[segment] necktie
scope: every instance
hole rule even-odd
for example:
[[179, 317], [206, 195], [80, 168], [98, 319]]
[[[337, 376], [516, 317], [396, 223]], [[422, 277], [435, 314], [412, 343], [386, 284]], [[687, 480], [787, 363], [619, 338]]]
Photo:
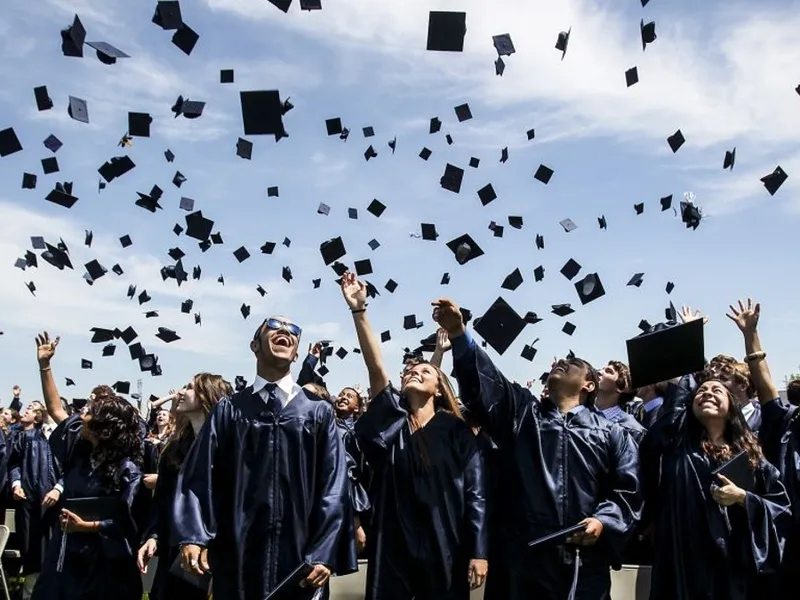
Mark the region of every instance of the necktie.
[[267, 383], [265, 387], [267, 394], [267, 398], [266, 402], [268, 411], [275, 415], [280, 414], [282, 406], [276, 394], [277, 384], [273, 383]]

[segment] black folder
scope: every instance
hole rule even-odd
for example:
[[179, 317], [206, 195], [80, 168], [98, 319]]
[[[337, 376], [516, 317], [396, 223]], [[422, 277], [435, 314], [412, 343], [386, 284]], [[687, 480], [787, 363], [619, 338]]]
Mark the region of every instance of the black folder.
[[755, 485], [755, 477], [749, 463], [749, 458], [746, 451], [742, 451], [731, 459], [723, 464], [712, 472], [715, 477], [714, 483], [719, 485], [719, 480], [715, 478], [718, 475], [722, 475], [744, 490], [750, 492], [754, 491]]
[[210, 590], [212, 575], [210, 571], [205, 572], [202, 576], [196, 575], [195, 573], [184, 570], [181, 565], [181, 556], [179, 555], [170, 567], [170, 573], [189, 584], [206, 592]]
[[120, 498], [111, 496], [105, 497], [95, 497], [73, 498], [66, 499], [63, 504], [63, 508], [76, 514], [84, 521], [102, 521], [117, 518], [119, 511]]
[[528, 547], [533, 547], [552, 541], [560, 541], [564, 540], [574, 533], [586, 531], [586, 524], [580, 523], [564, 529], [547, 535], [537, 539], [528, 543]]
[[313, 570], [313, 566], [307, 563], [303, 563], [277, 585], [275, 589], [266, 596], [265, 600], [278, 600], [283, 594], [289, 590], [295, 590], [299, 588], [300, 584]]

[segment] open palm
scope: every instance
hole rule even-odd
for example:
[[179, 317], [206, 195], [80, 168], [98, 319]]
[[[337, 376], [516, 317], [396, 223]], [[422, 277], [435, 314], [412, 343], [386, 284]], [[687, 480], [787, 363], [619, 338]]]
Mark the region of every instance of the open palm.
[[341, 288], [343, 297], [351, 310], [358, 310], [365, 307], [367, 297], [365, 284], [356, 278], [355, 274], [347, 271], [343, 276], [341, 282]]

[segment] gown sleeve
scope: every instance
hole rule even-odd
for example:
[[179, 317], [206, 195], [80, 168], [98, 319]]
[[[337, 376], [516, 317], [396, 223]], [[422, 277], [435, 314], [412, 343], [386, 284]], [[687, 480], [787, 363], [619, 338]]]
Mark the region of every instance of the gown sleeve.
[[172, 541], [174, 545], [194, 544], [206, 548], [210, 541], [217, 536], [217, 521], [213, 483], [213, 474], [220, 444], [224, 444], [230, 426], [232, 406], [228, 399], [223, 399], [215, 405], [199, 433], [186, 458], [180, 472], [172, 510], [173, 518]]
[[5, 435], [0, 431], [0, 492], [5, 490], [9, 475], [9, 470], [10, 450], [8, 441]]
[[639, 467], [638, 447], [629, 434], [619, 427], [615, 426], [610, 433], [612, 468], [609, 489], [603, 501], [599, 503], [594, 515], [603, 525], [603, 532], [600, 539], [613, 553], [615, 559], [610, 563], [618, 564], [626, 543], [641, 517], [642, 501]]
[[792, 525], [792, 518], [790, 500], [775, 468], [763, 460], [757, 474], [763, 481], [763, 493], [759, 494], [748, 492], [744, 505], [749, 526], [750, 545], [755, 573], [776, 573], [781, 565], [786, 536]]
[[382, 464], [390, 449], [402, 430], [407, 426], [407, 412], [400, 406], [398, 392], [389, 384], [385, 389], [375, 396], [368, 406], [367, 410], [355, 423], [354, 428], [359, 442], [368, 464], [375, 465]]
[[[173, 500], [169, 496], [167, 488], [167, 477], [165, 461], [160, 461], [158, 468], [158, 477], [153, 494], [153, 500], [150, 504], [147, 523], [141, 539], [142, 543], [150, 539], [159, 540], [158, 532], [162, 529], [161, 516], [164, 512], [164, 505], [169, 503]], [[164, 543], [168, 543], [167, 539]]]
[[319, 360], [314, 356], [308, 355], [303, 362], [296, 381], [297, 385], [302, 386], [311, 383], [324, 386], [324, 380], [314, 371]]
[[10, 450], [8, 454], [8, 474], [12, 485], [17, 482], [22, 483], [22, 462], [24, 451], [24, 443], [26, 436], [20, 432], [12, 437], [10, 443]]
[[117, 518], [104, 520], [99, 522], [99, 532], [102, 539], [105, 552], [110, 555], [123, 555], [130, 556], [138, 548], [139, 534], [133, 512], [133, 504], [140, 487], [142, 475], [140, 469], [130, 462], [122, 467], [119, 476], [119, 503], [120, 509]]
[[477, 448], [466, 465], [464, 476], [464, 487], [467, 529], [469, 537], [468, 543], [471, 550], [470, 559], [488, 559], [488, 516], [487, 518], [485, 467], [482, 453]]
[[340, 575], [353, 572], [356, 568], [354, 517], [349, 499], [349, 487], [346, 454], [343, 442], [337, 428], [332, 408], [327, 405], [322, 405], [317, 408], [320, 415], [316, 460], [317, 468], [316, 495], [309, 521], [309, 537], [306, 544], [304, 560], [310, 564], [324, 564], [333, 568], [334, 572]]

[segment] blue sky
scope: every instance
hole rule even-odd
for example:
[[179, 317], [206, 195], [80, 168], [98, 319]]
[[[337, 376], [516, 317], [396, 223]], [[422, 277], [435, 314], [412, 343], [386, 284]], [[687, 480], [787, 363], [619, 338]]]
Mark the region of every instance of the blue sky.
[[[445, 0], [380, 3], [368, 0], [324, 1], [322, 12], [300, 12], [297, 0], [287, 16], [265, 0], [206, 0], [182, 3], [183, 18], [201, 37], [190, 57], [170, 43], [171, 34], [150, 23], [155, 3], [112, 0], [8, 0], [0, 28], [0, 129], [13, 126], [25, 150], [0, 159], [0, 278], [0, 400], [16, 382], [29, 400], [39, 394], [33, 335], [42, 328], [63, 336], [55, 366], [62, 395], [83, 397], [94, 384], [143, 378], [144, 394], [159, 394], [204, 370], [252, 379], [255, 366], [247, 344], [261, 317], [284, 312], [304, 327], [304, 344], [325, 337], [351, 350], [355, 342], [347, 310], [318, 250], [321, 241], [342, 235], [351, 261], [370, 257], [376, 273], [367, 277], [382, 293], [370, 306], [374, 328], [393, 332], [384, 350], [388, 364], [399, 366], [401, 351], [432, 331], [430, 300], [447, 295], [479, 315], [501, 294], [520, 314], [535, 310], [545, 321], [527, 328], [500, 361], [508, 375], [521, 381], [538, 377], [553, 357], [571, 349], [597, 364], [622, 356], [642, 317], [657, 323], [669, 301], [701, 307], [712, 318], [706, 330], [707, 354], [743, 352], [738, 331], [723, 315], [731, 301], [751, 295], [762, 302], [762, 334], [776, 377], [798, 369], [794, 345], [800, 322], [793, 300], [799, 290], [791, 273], [800, 205], [800, 98], [793, 89], [800, 83], [797, 2], [718, 3], [698, 9], [690, 2], [586, 1]], [[276, 88], [296, 106], [284, 119], [290, 137], [279, 142], [255, 135], [252, 162], [235, 156], [236, 139], [243, 135], [238, 91]], [[89, 327], [123, 328], [133, 325], [146, 349], [158, 355], [165, 374], [160, 379], [140, 374], [120, 342], [115, 358], [100, 358], [102, 344], [90, 345]], [[127, 129], [127, 111], [151, 113], [152, 137], [136, 139], [127, 152], [138, 166], [97, 194], [97, 167], [124, 151], [115, 145]], [[427, 13], [431, 9], [467, 11], [465, 53], [426, 53]], [[90, 40], [109, 41], [132, 56], [107, 67], [87, 48], [83, 59], [62, 57], [59, 32], [78, 13]], [[192, 197], [226, 242], [202, 254], [195, 241], [171, 232], [186, 214], [177, 207], [181, 196]], [[45, 263], [24, 272], [13, 266], [36, 235], [67, 242], [76, 271], [59, 272]], [[601, 277], [608, 295], [584, 308], [559, 270], [570, 257]], [[706, 216], [697, 231], [687, 230], [671, 211], [661, 213], [658, 198], [674, 193], [676, 205], [685, 191], [693, 191]], [[162, 282], [159, 273], [173, 247], [182, 248], [186, 267], [203, 266], [201, 282]], [[359, 355], [331, 359], [330, 389], [366, 381]], [[443, 243], [464, 233], [471, 233], [487, 254], [463, 267]], [[502, 78], [494, 75], [492, 34], [510, 33], [516, 46]], [[70, 211], [43, 200], [56, 181], [73, 181], [79, 201]], [[173, 119], [170, 108], [179, 94], [208, 103], [200, 120]], [[108, 274], [90, 287], [81, 278], [84, 263], [96, 258], [107, 268], [119, 262], [126, 275]], [[65, 144], [56, 155], [62, 172], [44, 177], [39, 161], [51, 154], [41, 143], [52, 132]], [[439, 180], [447, 162], [467, 169], [460, 195], [441, 189]], [[157, 216], [133, 205], [137, 191], [146, 192], [156, 183], [165, 191]], [[91, 125], [72, 121], [65, 110], [70, 95], [88, 100]], [[758, 180], [780, 164], [790, 178], [772, 198]], [[643, 54], [639, 39], [639, 19], [656, 20], [658, 39]], [[550, 306], [564, 302], [578, 309], [566, 319], [578, 326], [572, 338], [561, 332], [565, 319], [550, 314]], [[326, 136], [324, 120], [339, 116], [352, 131], [348, 142]], [[37, 113], [31, 89], [46, 84], [56, 107]], [[436, 244], [409, 237], [424, 222], [436, 223], [441, 238]], [[515, 292], [500, 290], [501, 281], [517, 266], [526, 280]], [[573, 27], [567, 58], [553, 48], [558, 32]], [[182, 339], [167, 346], [154, 336], [159, 325], [175, 329]], [[483, 208], [475, 192], [491, 182], [499, 198]], [[153, 297], [144, 307], [125, 297], [129, 283]], [[421, 331], [403, 332], [403, 316], [414, 312], [426, 325]], [[475, 118], [458, 124], [452, 107], [468, 101]], [[532, 177], [541, 162], [556, 171], [547, 187]], [[203, 316], [202, 328], [179, 308], [188, 297]], [[688, 141], [675, 155], [665, 139], [680, 128]], [[364, 210], [374, 197], [389, 207], [379, 220]], [[534, 364], [519, 357], [522, 346], [539, 338]], [[20, 190], [23, 171], [39, 174], [37, 190]], [[738, 147], [734, 172], [721, 170], [725, 150]], [[624, 72], [638, 66], [640, 83], [626, 89]], [[428, 120], [436, 115], [444, 122], [441, 134], [428, 135]], [[235, 68], [235, 84], [219, 84], [221, 68]], [[231, 253], [244, 244], [252, 258], [239, 265]], [[490, 220], [507, 225], [502, 240], [488, 230]], [[523, 215], [523, 230], [507, 228], [508, 215]], [[624, 285], [635, 272], [646, 273], [640, 289]], [[557, 223], [569, 216], [579, 227], [567, 235]], [[170, 183], [177, 169], [189, 179], [179, 190]], [[259, 253], [267, 240], [280, 244], [272, 257]], [[380, 155], [367, 163], [362, 154], [371, 142]], [[382, 289], [389, 277], [400, 284], [394, 295]], [[327, 218], [315, 213], [320, 201], [333, 207]], [[545, 281], [534, 283], [533, 268], [545, 266]], [[377, 137], [365, 141], [360, 128], [373, 125]], [[117, 238], [129, 233], [134, 245], [122, 250]], [[295, 274], [291, 285], [280, 279], [284, 265]], [[86, 228], [95, 233], [91, 249], [82, 245]], [[279, 185], [281, 198], [267, 198], [266, 187]], [[426, 163], [417, 156], [424, 145], [434, 152]], [[253, 307], [249, 320], [238, 313], [242, 302]], [[81, 357], [94, 360], [94, 370], [80, 370]], [[546, 250], [536, 250], [535, 235], [545, 235]], [[169, 165], [162, 154], [169, 147], [178, 158]], [[500, 150], [507, 145], [511, 159], [500, 165]], [[478, 170], [467, 167], [471, 155], [482, 159]], [[24, 285], [33, 279], [38, 290], [34, 299]], [[359, 221], [348, 220], [349, 207], [359, 208]], [[438, 285], [444, 271], [452, 275], [449, 287]], [[608, 231], [596, 227], [599, 215], [606, 215]], [[145, 320], [143, 312], [158, 309], [161, 317]], [[386, 143], [397, 136], [397, 152], [393, 156]], [[75, 380], [76, 388], [63, 388], [65, 375]], [[366, 243], [374, 237], [382, 244], [373, 252]], [[632, 206], [640, 201], [647, 206], [639, 217]], [[676, 284], [670, 297], [663, 291], [668, 280]], [[264, 299], [255, 290], [259, 283], [269, 292]]]

